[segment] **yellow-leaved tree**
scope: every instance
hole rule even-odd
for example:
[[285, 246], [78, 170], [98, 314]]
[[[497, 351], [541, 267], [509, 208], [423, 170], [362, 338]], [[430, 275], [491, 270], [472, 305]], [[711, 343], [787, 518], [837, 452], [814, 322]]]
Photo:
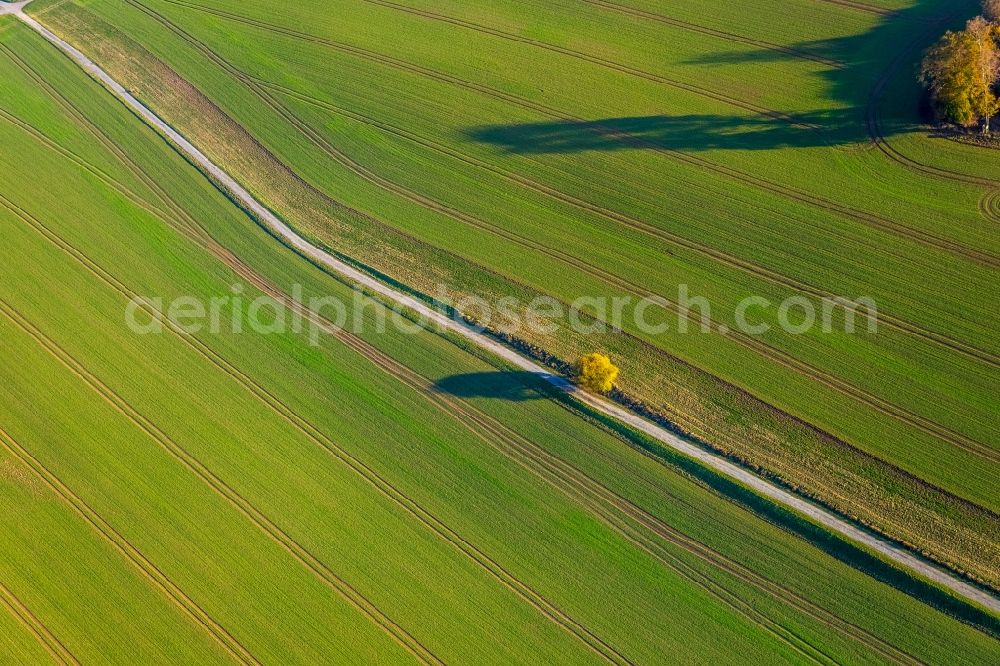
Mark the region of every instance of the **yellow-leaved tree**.
[[606, 394], [612, 389], [620, 371], [618, 367], [613, 364], [608, 356], [597, 353], [590, 353], [581, 357], [575, 365], [576, 380], [578, 384], [595, 393]]
[[965, 30], [960, 32], [948, 32], [927, 53], [922, 63], [920, 77], [928, 90], [939, 120], [967, 127], [980, 123], [984, 134], [989, 134], [991, 118], [1000, 111], [1000, 98], [995, 89], [1000, 77], [1000, 26], [980, 16], [968, 22]]

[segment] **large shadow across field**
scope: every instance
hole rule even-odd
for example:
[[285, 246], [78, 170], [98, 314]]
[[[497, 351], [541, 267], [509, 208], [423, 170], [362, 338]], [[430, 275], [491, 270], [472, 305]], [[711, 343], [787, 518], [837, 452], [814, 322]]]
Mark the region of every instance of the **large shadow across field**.
[[[735, 113], [731, 115], [707, 114], [613, 117], [581, 122], [562, 121], [470, 127], [466, 134], [475, 141], [496, 145], [511, 153], [524, 154], [630, 150], [655, 148], [696, 152], [722, 149], [753, 150], [853, 144], [869, 139], [866, 119], [871, 95], [888, 70], [913, 77], [914, 85], [904, 101], [888, 106], [887, 131], [896, 134], [916, 130], [918, 123], [920, 97], [915, 77], [919, 55], [947, 29], [958, 27], [978, 12], [978, 1], [918, 0], [907, 8], [878, 18], [875, 27], [863, 33], [834, 39], [791, 45], [794, 50], [843, 64], [839, 66], [828, 65], [820, 72], [830, 108], [802, 113], [789, 113], [776, 108], [773, 114]], [[706, 66], [779, 62], [796, 57], [782, 50], [710, 52], [685, 64], [699, 69], [699, 76], [685, 79], [697, 82]]]

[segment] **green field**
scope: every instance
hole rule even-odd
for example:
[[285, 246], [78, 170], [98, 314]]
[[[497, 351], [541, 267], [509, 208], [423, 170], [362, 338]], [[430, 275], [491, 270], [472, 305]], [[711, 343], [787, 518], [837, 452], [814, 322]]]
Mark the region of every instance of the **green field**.
[[[561, 397], [446, 334], [377, 332], [354, 321], [313, 347], [305, 332], [136, 335], [123, 324], [125, 305], [136, 296], [268, 295], [284, 303], [293, 289], [351, 300], [350, 288], [278, 243], [124, 106], [39, 36], [10, 17], [0, 17], [0, 341], [0, 663], [166, 663], [995, 663], [1000, 657], [998, 619], [900, 571]], [[997, 237], [991, 223], [990, 157], [967, 145], [931, 140], [907, 124], [911, 57], [887, 83], [878, 113], [888, 152], [869, 144], [864, 127], [877, 59], [936, 29], [944, 3], [880, 2], [894, 17], [823, 2], [676, 2], [666, 23], [660, 3], [464, 3], [297, 2], [276, 13], [265, 2], [199, 2], [225, 16], [165, 0], [32, 4], [38, 20], [75, 43], [308, 237], [420, 291], [445, 281], [469, 295], [668, 293], [679, 281], [710, 298], [722, 324], [744, 294], [871, 294], [888, 319], [877, 335], [730, 336], [557, 333], [529, 340], [566, 359], [599, 346], [621, 362], [624, 388], [707, 441], [990, 585], [1000, 582], [995, 403]], [[902, 164], [900, 155], [942, 171], [932, 176]]]
[[993, 153], [930, 136], [920, 129], [912, 67], [924, 45], [974, 13], [975, 2], [881, 2], [876, 12], [817, 0], [671, 3], [669, 10], [650, 2], [416, 2], [299, 2], [277, 14], [263, 1], [95, 0], [36, 3], [31, 9], [49, 26], [81, 47], [308, 237], [408, 286], [433, 295], [438, 283], [487, 298], [547, 294], [567, 303], [580, 296], [658, 296], [668, 299], [663, 318], [675, 309], [678, 283], [710, 301], [713, 324], [733, 328], [736, 303], [751, 294], [779, 302], [789, 297], [869, 296], [879, 304], [879, 331], [786, 333], [777, 328], [775, 308], [758, 313], [773, 329], [762, 335], [679, 332], [644, 334], [626, 320], [622, 333], [580, 335], [564, 325], [554, 334], [524, 333], [527, 340], [568, 361], [594, 348], [610, 352], [623, 368], [621, 388], [705, 442], [992, 586], [1000, 584], [997, 390], [1000, 241], [995, 229], [1000, 201]]

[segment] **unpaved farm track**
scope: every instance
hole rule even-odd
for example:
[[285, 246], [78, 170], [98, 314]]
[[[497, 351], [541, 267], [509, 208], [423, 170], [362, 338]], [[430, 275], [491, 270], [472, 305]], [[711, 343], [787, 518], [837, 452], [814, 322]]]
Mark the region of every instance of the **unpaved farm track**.
[[[232, 378], [258, 400], [294, 427], [309, 440], [345, 464], [377, 490], [544, 615], [610, 663], [625, 664], [631, 663], [602, 639], [580, 624], [434, 516], [382, 477], [373, 469], [331, 440], [322, 430], [290, 408], [271, 392], [202, 342], [167, 325], [167, 330], [192, 349]], [[91, 387], [107, 398], [125, 415], [235, 507], [277, 543], [285, 548], [302, 564], [425, 663], [440, 664], [440, 660], [295, 540], [198, 460], [94, 376], [53, 342], [49, 341], [45, 348], [84, 378]], [[128, 301], [141, 302], [141, 297], [87, 257], [69, 245], [34, 217], [0, 196], [0, 203], [118, 292]], [[4, 302], [0, 300], [0, 313], [8, 314]], [[150, 316], [156, 316], [156, 312], [145, 305]], [[36, 337], [44, 343], [45, 337]]]
[[[423, 393], [446, 413], [461, 415], [470, 429], [483, 440], [594, 513], [611, 527], [665, 565], [700, 586], [756, 623], [763, 623], [782, 640], [800, 651], [808, 645], [796, 637], [787, 637], [788, 631], [723, 589], [710, 582], [649, 537], [644, 531], [677, 546], [778, 600], [782, 601], [897, 663], [911, 663], [920, 661], [861, 628], [842, 619], [794, 592], [756, 573], [706, 545], [676, 530], [583, 473], [469, 404], [434, 390], [431, 380], [400, 364], [348, 331], [338, 327], [302, 306], [218, 244], [200, 224], [94, 124], [74, 107], [70, 101], [13, 52], [0, 43], [0, 50], [13, 59], [55, 101], [100, 143], [119, 158], [127, 169], [154, 192], [169, 211], [151, 210], [157, 217], [206, 249], [255, 287], [308, 319], [386, 372], [405, 384]], [[137, 194], [125, 191], [135, 201], [141, 200]]]
[[[299, 131], [311, 143], [347, 169], [387, 191], [397, 194], [426, 209], [438, 212], [459, 222], [482, 230], [576, 268], [610, 285], [641, 298], [650, 298], [672, 312], [697, 324], [701, 320], [671, 300], [576, 256], [549, 247], [530, 238], [460, 211], [380, 176], [374, 173], [339, 150], [277, 99], [268, 89], [280, 91], [340, 114], [363, 118], [370, 124], [385, 124], [366, 117], [255, 79], [237, 68], [209, 47], [156, 11], [134, 0], [125, 1], [147, 14], [199, 50]], [[752, 336], [734, 330], [727, 333], [730, 338], [745, 348], [862, 403], [883, 414], [947, 442], [956, 447], [994, 462], [1000, 462], [1000, 452], [935, 422], [896, 405], [849, 382], [815, 367]], [[530, 181], [433, 143], [434, 150], [456, 157], [464, 162], [500, 175], [522, 185], [529, 186]], [[622, 334], [653, 353], [663, 353], [660, 349], [623, 330]], [[548, 189], [536, 184], [530, 184], [532, 190], [551, 196]], [[417, 139], [422, 145], [432, 146], [428, 139]], [[719, 330], [719, 323], [712, 320], [712, 330]], [[394, 127], [395, 135], [404, 131]]]
[[[147, 108], [86, 56], [30, 17], [20, 13], [18, 17], [66, 54], [168, 139], [217, 183], [243, 204], [263, 224], [292, 248], [318, 264], [371, 291], [407, 307], [521, 369], [533, 373], [556, 388], [574, 396], [581, 402], [650, 436], [664, 444], [745, 485], [764, 496], [810, 518], [834, 532], [875, 551], [893, 562], [996, 612], [1000, 612], [1000, 599], [950, 573], [794, 494], [612, 403], [579, 391], [567, 381], [482, 334], [438, 312], [418, 299], [395, 290], [345, 263], [299, 236], [193, 145]], [[586, 634], [577, 636], [609, 661], [622, 663], [615, 652], [604, 652], [607, 646], [600, 640], [590, 643]]]
[[[706, 545], [676, 530], [583, 473], [464, 401], [434, 390], [431, 380], [400, 364], [353, 334], [318, 316], [251, 269], [211, 238], [207, 231], [164, 191], [158, 189], [157, 194], [169, 211], [153, 211], [161, 220], [205, 248], [249, 283], [314, 323], [390, 375], [425, 395], [445, 413], [462, 415], [466, 425], [484, 441], [595, 514], [610, 527], [669, 568], [705, 590], [756, 624], [760, 625], [811, 660], [822, 653], [724, 588], [713, 582], [668, 551], [649, 534], [672, 544], [780, 601], [784, 602], [897, 663], [915, 663], [920, 661], [865, 630], [842, 619], [792, 591], [756, 573]], [[94, 136], [110, 150], [121, 150], [53, 88], [46, 87], [47, 91]], [[157, 186], [123, 151], [119, 153], [127, 169], [152, 188]], [[72, 248], [49, 229], [44, 236], [66, 252]], [[27, 219], [22, 218], [38, 231], [43, 230]], [[83, 255], [70, 255], [79, 262]]]

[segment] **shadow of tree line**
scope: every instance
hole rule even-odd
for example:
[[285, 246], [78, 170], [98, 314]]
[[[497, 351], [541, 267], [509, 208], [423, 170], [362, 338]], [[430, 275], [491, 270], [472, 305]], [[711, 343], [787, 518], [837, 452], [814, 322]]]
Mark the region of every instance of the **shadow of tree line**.
[[[775, 116], [742, 112], [731, 115], [713, 114], [659, 115], [608, 118], [584, 121], [559, 120], [533, 123], [479, 126], [466, 129], [467, 136], [475, 141], [495, 145], [513, 154], [570, 153], [585, 151], [614, 151], [656, 148], [694, 152], [712, 150], [766, 150], [782, 148], [853, 144], [868, 140], [866, 117], [872, 90], [879, 78], [890, 68], [903, 68], [899, 75], [914, 74], [914, 98], [886, 125], [892, 134], [914, 131], [918, 126], [920, 97], [915, 79], [915, 69], [921, 53], [947, 29], [957, 28], [978, 12], [978, 0], [951, 2], [939, 0], [916, 0], [913, 4], [890, 15], [880, 17], [872, 29], [859, 34], [789, 45], [791, 49], [842, 64], [825, 66], [819, 73], [832, 108], [803, 112], [780, 113]], [[690, 60], [684, 64], [699, 67], [719, 65], [782, 62], [796, 57], [785, 50], [752, 50], [709, 53]]]
[[[792, 49], [843, 64], [820, 70], [832, 108], [800, 113], [782, 113], [780, 117], [742, 113], [633, 116], [583, 121], [555, 121], [477, 126], [465, 130], [471, 140], [495, 145], [512, 154], [531, 154], [660, 149], [694, 152], [712, 150], [753, 150], [854, 144], [869, 139], [866, 119], [873, 89], [887, 70], [898, 68], [896, 76], [914, 76], [913, 92], [902, 103], [888, 106], [885, 127], [888, 136], [919, 130], [921, 96], [915, 83], [916, 65], [923, 51], [947, 29], [959, 28], [979, 11], [979, 0], [916, 0], [908, 7], [880, 18], [870, 30], [859, 34], [791, 45]], [[1000, 620], [984, 610], [885, 561], [862, 548], [761, 497], [737, 483], [597, 413], [585, 409], [587, 417], [603, 425], [632, 446], [655, 457], [768, 522], [804, 540], [843, 563], [992, 636], [1000, 639]], [[488, 398], [517, 401], [547, 398], [561, 401], [577, 411], [580, 405], [546, 388], [530, 373], [478, 373], [444, 378], [435, 387], [440, 391], [467, 399]], [[786, 51], [762, 50], [705, 54], [684, 64], [695, 66], [780, 62], [795, 57]]]

